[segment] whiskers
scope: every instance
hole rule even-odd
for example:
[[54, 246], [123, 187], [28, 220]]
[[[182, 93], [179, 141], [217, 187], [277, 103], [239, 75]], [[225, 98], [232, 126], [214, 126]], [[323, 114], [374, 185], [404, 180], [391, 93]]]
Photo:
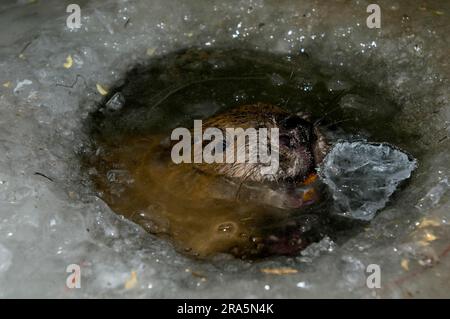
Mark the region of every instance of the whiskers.
[[252, 175], [257, 171], [255, 170], [260, 168], [259, 165], [254, 165], [250, 167], [250, 168], [245, 174], [244, 178], [242, 180], [239, 184], [238, 189], [235, 195], [235, 201], [238, 201], [239, 199], [239, 195], [243, 185], [247, 180]]
[[[340, 109], [340, 105], [339, 104], [333, 107], [329, 110], [320, 118], [313, 123], [314, 128], [315, 127], [321, 124], [323, 120], [324, 120], [331, 114]], [[330, 102], [329, 101], [325, 107], [326, 108], [330, 107], [329, 106], [334, 104], [338, 102], [343, 96], [349, 92], [349, 90], [343, 90], [337, 94]]]
[[324, 129], [329, 128], [337, 124], [339, 124], [351, 121], [354, 119], [352, 118], [347, 118], [345, 119], [340, 120], [336, 121], [335, 121], [322, 127]]

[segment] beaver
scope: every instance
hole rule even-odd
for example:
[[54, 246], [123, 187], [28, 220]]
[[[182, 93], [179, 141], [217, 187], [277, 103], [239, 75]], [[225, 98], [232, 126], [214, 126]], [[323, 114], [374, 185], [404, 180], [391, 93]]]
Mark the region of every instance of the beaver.
[[89, 158], [89, 165], [95, 169], [92, 177], [101, 197], [116, 212], [139, 224], [149, 232], [171, 240], [178, 248], [187, 253], [202, 257], [220, 253], [229, 253], [241, 257], [255, 256], [270, 250], [268, 242], [276, 242], [272, 247], [283, 254], [290, 254], [303, 248], [306, 244], [297, 228], [289, 238], [277, 237], [270, 225], [275, 225], [292, 211], [297, 211], [315, 202], [318, 197], [315, 184], [315, 170], [325, 157], [329, 147], [325, 137], [317, 126], [312, 123], [304, 116], [297, 115], [277, 106], [261, 103], [236, 107], [203, 120], [203, 129], [213, 127], [223, 131], [229, 127], [252, 128], [279, 128], [279, 167], [275, 174], [261, 174], [262, 163], [174, 163], [170, 156], [174, 141], [170, 141], [167, 136], [129, 134], [117, 142], [100, 144], [96, 152]]

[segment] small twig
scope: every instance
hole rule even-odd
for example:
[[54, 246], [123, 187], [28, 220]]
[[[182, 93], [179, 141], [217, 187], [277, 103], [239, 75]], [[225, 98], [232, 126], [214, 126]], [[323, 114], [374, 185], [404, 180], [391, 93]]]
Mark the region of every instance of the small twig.
[[25, 45], [19, 53], [19, 55], [23, 54], [28, 48], [32, 43], [35, 40], [40, 36], [35, 36], [34, 38], [25, 44]]
[[76, 78], [73, 84], [71, 85], [67, 85], [59, 83], [56, 83], [56, 87], [57, 86], [68, 88], [72, 88], [77, 84], [78, 80], [78, 78], [82, 78], [84, 81], [86, 88], [87, 86], [87, 82], [86, 80], [82, 75], [78, 74], [77, 73]]
[[52, 182], [53, 182], [55, 181], [51, 178], [42, 173], [38, 172], [35, 172], [34, 175], [42, 176], [43, 177], [51, 181]]
[[[313, 123], [314, 126], [316, 126], [320, 124], [327, 116], [336, 111], [340, 109], [340, 105], [335, 105], [337, 106], [333, 107], [329, 110], [320, 118]], [[348, 90], [342, 90], [342, 91], [332, 98], [331, 101], [324, 107], [327, 107], [331, 105], [339, 100], [346, 94], [350, 91]]]

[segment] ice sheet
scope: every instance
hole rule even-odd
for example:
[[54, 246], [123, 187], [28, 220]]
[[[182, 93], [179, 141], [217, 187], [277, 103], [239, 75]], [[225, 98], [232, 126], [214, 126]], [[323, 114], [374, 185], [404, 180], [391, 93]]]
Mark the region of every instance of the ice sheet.
[[[448, 222], [450, 209], [448, 192], [429, 191], [450, 175], [449, 132], [450, 115], [448, 81], [450, 74], [448, 24], [449, 2], [427, 1], [422, 4], [397, 1], [377, 1], [382, 9], [382, 29], [368, 29], [365, 24], [367, 1], [335, 2], [297, 1], [137, 1], [132, 0], [80, 1], [82, 26], [78, 31], [66, 28], [66, 1], [49, 0], [45, 1], [7, 1], [0, 6], [0, 297], [291, 297], [416, 297], [431, 296], [448, 297], [449, 259], [445, 252], [450, 239]], [[360, 129], [376, 135], [371, 139], [391, 142], [414, 153], [421, 164], [407, 189], [397, 194], [394, 202], [375, 217], [365, 231], [344, 242], [333, 245], [329, 241], [319, 244], [311, 255], [249, 263], [220, 256], [210, 262], [195, 261], [178, 254], [167, 242], [157, 239], [113, 213], [95, 194], [80, 169], [77, 154], [87, 142], [83, 126], [87, 113], [95, 109], [106, 91], [120, 80], [127, 68], [147, 59], [188, 46], [218, 46], [224, 45], [287, 53], [303, 52], [327, 74], [326, 89], [350, 88], [354, 82], [379, 89], [381, 93], [366, 99], [348, 98], [342, 102], [343, 113], [348, 112], [361, 121]], [[378, 263], [382, 270], [382, 288], [373, 290], [366, 287], [366, 265]], [[81, 266], [81, 289], [66, 288], [67, 268], [71, 263]], [[287, 275], [264, 274], [261, 268], [292, 267], [299, 272]], [[439, 201], [431, 205], [418, 205], [427, 194], [439, 194]], [[299, 87], [302, 92], [311, 92], [317, 84], [305, 78]], [[394, 102], [395, 108], [380, 102], [384, 98]], [[379, 139], [388, 131], [392, 139]], [[411, 279], [411, 272], [419, 274]]]

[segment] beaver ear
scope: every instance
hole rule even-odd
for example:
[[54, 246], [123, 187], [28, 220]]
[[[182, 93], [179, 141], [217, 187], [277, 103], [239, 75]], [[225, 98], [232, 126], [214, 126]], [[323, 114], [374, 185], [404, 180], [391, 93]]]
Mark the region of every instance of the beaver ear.
[[289, 130], [301, 127], [310, 127], [311, 125], [311, 123], [296, 115], [290, 115], [282, 120], [281, 119], [280, 125], [284, 128], [288, 130]]
[[302, 111], [298, 112], [297, 111], [296, 115], [305, 120], [310, 122], [312, 119], [312, 115], [310, 113]]

